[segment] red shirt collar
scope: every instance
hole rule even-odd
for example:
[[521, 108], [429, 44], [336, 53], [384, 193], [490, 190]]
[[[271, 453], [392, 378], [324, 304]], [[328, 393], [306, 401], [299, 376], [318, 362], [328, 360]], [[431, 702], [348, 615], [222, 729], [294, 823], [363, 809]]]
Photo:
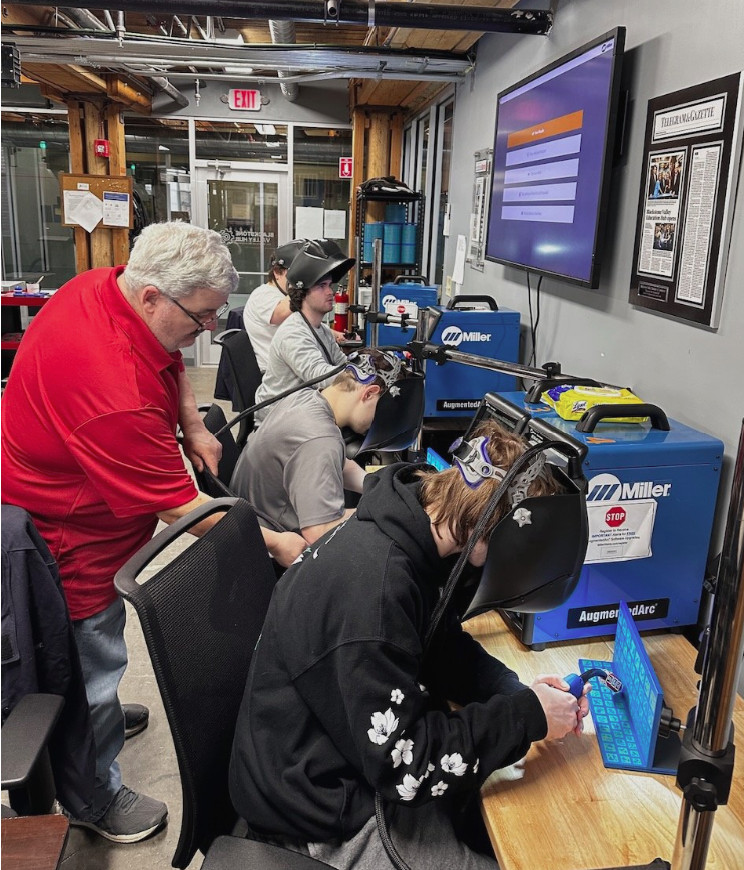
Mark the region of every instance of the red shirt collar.
[[179, 370], [182, 366], [182, 354], [180, 350], [171, 353], [165, 349], [119, 288], [117, 281], [119, 277], [125, 270], [125, 265], [115, 266], [111, 273], [109, 300], [110, 304], [109, 310], [112, 317], [138, 350], [146, 356], [157, 370], [165, 370], [175, 364]]

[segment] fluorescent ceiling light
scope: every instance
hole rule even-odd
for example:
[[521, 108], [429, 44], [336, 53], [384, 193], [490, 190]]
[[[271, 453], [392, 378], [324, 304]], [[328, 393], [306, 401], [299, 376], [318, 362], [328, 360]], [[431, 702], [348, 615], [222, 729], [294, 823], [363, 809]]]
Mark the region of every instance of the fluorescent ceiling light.
[[158, 146], [158, 150], [161, 151], [165, 152], [169, 152], [170, 150], [168, 147], [161, 144]]
[[273, 136], [277, 134], [276, 127], [272, 124], [260, 124], [256, 123], [255, 126], [256, 130], [260, 135], [269, 136]]
[[254, 71], [253, 67], [247, 66], [228, 65], [223, 68], [226, 74], [241, 76], [242, 75], [249, 76], [247, 75], [252, 75]]

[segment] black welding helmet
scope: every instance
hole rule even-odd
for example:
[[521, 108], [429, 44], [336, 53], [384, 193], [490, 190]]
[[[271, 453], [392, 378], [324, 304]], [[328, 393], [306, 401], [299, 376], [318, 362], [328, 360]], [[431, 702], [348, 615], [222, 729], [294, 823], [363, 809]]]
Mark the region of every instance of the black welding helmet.
[[425, 401], [423, 376], [411, 370], [394, 348], [364, 348], [349, 355], [347, 369], [359, 383], [366, 384], [377, 383], [383, 388], [372, 423], [357, 451], [373, 451], [392, 452], [404, 450], [416, 441], [422, 425]]
[[287, 277], [288, 284], [299, 290], [309, 290], [328, 275], [335, 284], [355, 265], [355, 259], [347, 257], [335, 241], [327, 239], [318, 239], [305, 242], [295, 255], [288, 270]]
[[490, 535], [487, 555], [478, 586], [467, 609], [466, 618], [491, 609], [502, 609], [530, 613], [547, 612], [563, 604], [575, 589], [582, 568], [588, 540], [587, 515], [583, 488], [560, 468], [545, 464], [562, 485], [561, 493], [513, 501], [510, 512], [500, 520]]
[[288, 269], [291, 265], [296, 255], [309, 240], [303, 239], [295, 239], [277, 248], [273, 253], [271, 257], [270, 264], [272, 268], [277, 266]]
[[[448, 582], [432, 621], [429, 636], [433, 633], [456, 586], [471, 548], [483, 537], [498, 504], [504, 499], [508, 509], [489, 534], [487, 556], [479, 578], [469, 577], [469, 590], [462, 589], [458, 596], [464, 619], [492, 609], [503, 609], [531, 613], [552, 610], [565, 602], [576, 587], [583, 564], [588, 542], [588, 525], [585, 498], [586, 483], [582, 470], [586, 446], [542, 420], [532, 420], [528, 413], [495, 394], [487, 394], [463, 437], [452, 445], [452, 459], [467, 485], [476, 488], [484, 479], [494, 479], [497, 486]], [[485, 444], [489, 439], [478, 436], [478, 428], [484, 420], [493, 421], [521, 436], [528, 449], [506, 470], [492, 466]], [[550, 475], [560, 491], [549, 495], [527, 496], [532, 483], [540, 475]], [[465, 591], [470, 600], [463, 608]]]
[[[487, 393], [461, 441], [466, 444], [483, 420], [490, 419], [520, 435], [527, 444], [521, 469], [519, 460], [510, 470], [513, 476], [503, 495], [510, 508], [492, 531], [480, 582], [467, 611], [468, 617], [490, 609], [504, 609], [530, 613], [544, 612], [562, 605], [575, 589], [583, 564], [588, 542], [588, 524], [585, 497], [586, 483], [582, 468], [587, 449], [585, 445], [541, 419], [533, 420], [527, 412], [495, 394]], [[559, 493], [534, 497], [527, 496], [531, 481], [537, 474], [550, 474], [560, 486]], [[454, 446], [453, 462], [462, 464], [460, 457], [473, 454], [461, 445]]]

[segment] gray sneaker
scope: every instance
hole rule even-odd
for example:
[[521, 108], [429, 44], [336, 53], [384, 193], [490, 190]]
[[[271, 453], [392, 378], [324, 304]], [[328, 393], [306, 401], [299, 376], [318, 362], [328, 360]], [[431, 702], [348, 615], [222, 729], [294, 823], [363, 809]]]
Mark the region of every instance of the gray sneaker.
[[132, 843], [141, 841], [155, 832], [166, 823], [168, 812], [166, 804], [143, 794], [136, 793], [126, 786], [122, 786], [104, 815], [96, 822], [82, 821], [70, 817], [70, 825], [89, 828], [108, 840], [119, 843]]

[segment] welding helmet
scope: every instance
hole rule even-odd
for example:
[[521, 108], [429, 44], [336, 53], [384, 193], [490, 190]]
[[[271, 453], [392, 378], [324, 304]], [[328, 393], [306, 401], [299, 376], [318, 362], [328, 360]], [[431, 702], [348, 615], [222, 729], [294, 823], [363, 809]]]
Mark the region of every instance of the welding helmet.
[[378, 383], [384, 390], [379, 398], [373, 421], [357, 452], [372, 450], [387, 452], [401, 451], [411, 446], [416, 440], [422, 425], [424, 409], [424, 377], [412, 371], [398, 353], [389, 349], [385, 351], [378, 348], [365, 348], [349, 356], [349, 362], [346, 368], [359, 383], [366, 384]]
[[511, 509], [498, 523], [489, 537], [488, 550], [480, 581], [467, 610], [466, 618], [490, 609], [502, 609], [530, 613], [546, 612], [562, 605], [574, 591], [582, 569], [588, 541], [588, 529], [584, 488], [557, 466], [546, 463], [549, 472], [559, 479], [563, 489], [560, 493], [523, 499], [511, 503]]
[[[452, 459], [467, 486], [476, 488], [489, 479], [497, 482], [485, 513], [493, 517], [497, 504], [506, 499], [506, 511], [488, 536], [487, 556], [479, 577], [468, 577], [468, 588], [459, 590], [459, 609], [466, 619], [488, 610], [501, 609], [532, 613], [554, 609], [564, 603], [576, 587], [583, 564], [588, 542], [588, 525], [585, 498], [586, 483], [582, 469], [587, 446], [542, 420], [533, 420], [529, 414], [496, 394], [487, 394], [462, 438], [452, 445]], [[486, 448], [488, 439], [477, 435], [478, 428], [484, 420], [491, 420], [520, 436], [526, 442], [526, 451], [507, 470], [495, 467]], [[550, 475], [561, 486], [556, 494], [529, 496], [531, 484], [540, 475]], [[456, 587], [465, 562], [450, 578], [432, 622], [432, 633]], [[489, 518], [481, 515], [466, 548], [483, 536]], [[463, 592], [467, 593], [468, 603], [463, 604]]]
[[295, 239], [277, 248], [271, 256], [270, 264], [272, 268], [277, 266], [288, 269], [291, 265], [298, 251], [309, 241], [305, 239]]
[[[460, 443], [454, 445], [453, 460], [470, 486], [480, 474], [485, 479], [503, 474], [503, 498], [507, 500], [508, 510], [489, 535], [488, 551], [478, 586], [467, 610], [467, 617], [491, 609], [504, 609], [530, 613], [543, 612], [561, 606], [575, 589], [582, 568], [588, 542], [588, 524], [585, 498], [586, 482], [582, 468], [587, 449], [585, 445], [541, 419], [533, 420], [529, 413], [500, 396], [488, 393], [483, 400]], [[473, 434], [484, 419], [492, 420], [520, 435], [527, 445], [525, 453], [507, 473], [492, 469], [484, 445]], [[560, 485], [559, 493], [532, 497], [528, 495], [532, 483], [540, 474], [552, 476]]]
[[287, 278], [288, 284], [299, 290], [308, 290], [320, 282], [325, 276], [330, 276], [333, 283], [337, 282], [355, 265], [355, 259], [346, 256], [336, 242], [326, 239], [318, 239], [305, 242], [297, 252], [294, 257], [288, 271]]

